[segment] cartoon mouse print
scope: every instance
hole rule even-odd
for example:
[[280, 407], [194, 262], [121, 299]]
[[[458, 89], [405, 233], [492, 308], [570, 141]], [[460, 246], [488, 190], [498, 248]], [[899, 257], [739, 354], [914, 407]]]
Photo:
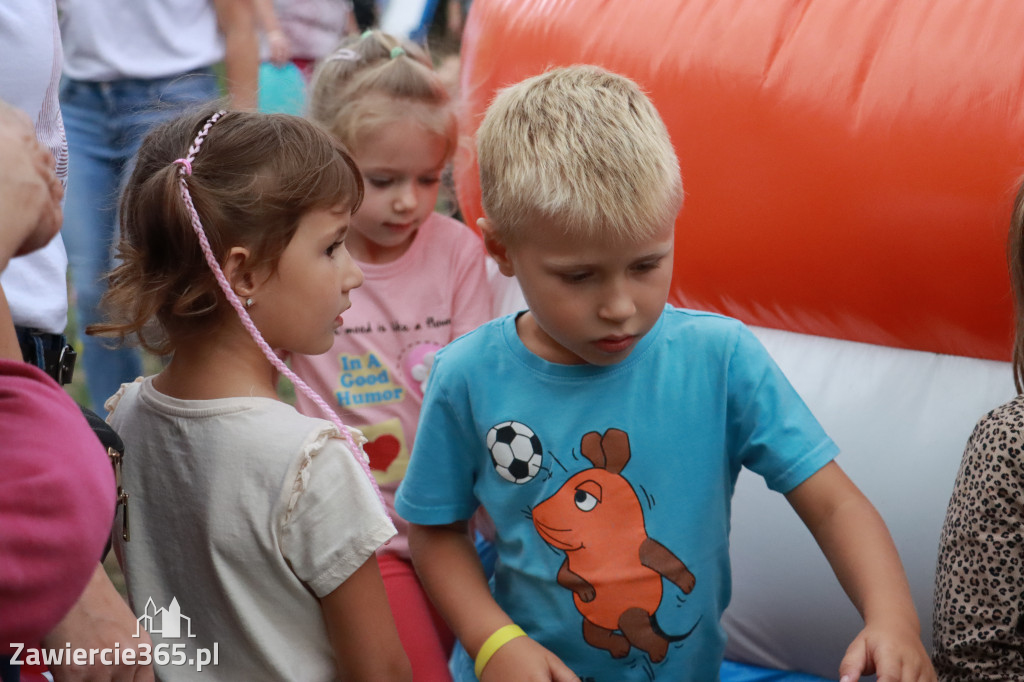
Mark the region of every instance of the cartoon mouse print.
[[536, 530], [549, 545], [565, 552], [566, 557], [558, 572], [557, 582], [572, 591], [575, 605], [583, 617], [583, 638], [589, 645], [608, 651], [614, 658], [623, 658], [633, 646], [643, 651], [656, 663], [664, 659], [670, 642], [685, 639], [693, 630], [678, 636], [665, 635], [657, 625], [655, 614], [662, 600], [662, 576], [688, 594], [694, 589], [695, 578], [685, 564], [663, 545], [647, 536], [641, 503], [629, 482], [620, 473], [631, 458], [628, 434], [620, 429], [608, 429], [604, 434], [589, 432], [581, 438], [581, 452], [594, 466], [572, 476], [556, 493], [535, 507], [532, 515]]

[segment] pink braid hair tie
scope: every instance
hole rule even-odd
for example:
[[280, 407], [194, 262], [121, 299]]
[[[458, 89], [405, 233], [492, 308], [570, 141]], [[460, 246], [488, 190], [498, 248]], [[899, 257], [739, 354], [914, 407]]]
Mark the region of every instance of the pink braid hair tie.
[[173, 164], [181, 167], [179, 172], [183, 172], [186, 176], [192, 176], [192, 168], [191, 163], [188, 159], [182, 158], [174, 160]]
[[253, 322], [244, 305], [232, 289], [214, 255], [187, 187], [186, 177], [191, 175], [193, 162], [211, 127], [227, 112], [221, 109], [209, 118], [197, 135], [185, 158], [176, 160], [176, 164], [181, 162], [182, 170], [179, 180], [181, 195], [187, 209], [205, 259], [229, 303], [236, 311], [246, 329], [271, 364], [317, 405], [329, 421], [335, 425], [346, 441], [353, 456], [360, 465], [369, 480], [381, 503], [386, 516], [390, 517], [382, 494], [370, 469], [368, 458], [361, 445], [356, 442], [350, 430], [340, 419], [334, 410], [282, 361], [265, 340]]

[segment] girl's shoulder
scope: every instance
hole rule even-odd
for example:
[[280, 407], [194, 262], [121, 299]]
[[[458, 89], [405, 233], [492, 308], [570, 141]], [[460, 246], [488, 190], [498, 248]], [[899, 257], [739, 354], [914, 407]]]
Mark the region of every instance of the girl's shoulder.
[[330, 421], [301, 414], [294, 406], [273, 398], [253, 396], [231, 397], [199, 400], [176, 398], [162, 393], [154, 387], [152, 375], [124, 385], [106, 404], [110, 414], [109, 420], [115, 428], [149, 432], [159, 429], [172, 429], [184, 435], [182, 439], [207, 440], [213, 445], [246, 452], [246, 457], [275, 459], [288, 452], [297, 452], [326, 433], [337, 433], [337, 429]]
[[115, 394], [108, 398], [103, 406], [110, 416], [108, 420], [109, 422], [122, 404], [127, 405], [136, 399], [144, 381], [147, 379], [143, 377], [137, 377], [134, 382], [121, 384], [121, 385]]
[[971, 437], [971, 441], [968, 447], [981, 451], [990, 451], [1018, 459], [1024, 446], [1024, 396], [1019, 395], [984, 415], [977, 423]]

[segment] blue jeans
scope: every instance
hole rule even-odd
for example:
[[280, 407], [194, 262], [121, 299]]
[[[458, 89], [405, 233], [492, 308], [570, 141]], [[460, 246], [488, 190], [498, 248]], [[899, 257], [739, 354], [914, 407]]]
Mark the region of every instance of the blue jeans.
[[210, 68], [174, 77], [150, 80], [126, 79], [104, 82], [63, 80], [60, 96], [69, 149], [69, 174], [62, 234], [67, 250], [83, 351], [80, 357], [93, 410], [104, 415], [103, 404], [123, 383], [132, 381], [143, 372], [139, 350], [126, 347], [114, 348], [110, 341], [84, 335], [85, 326], [101, 320], [100, 300], [106, 289], [105, 275], [113, 266], [117, 234], [117, 205], [119, 194], [131, 171], [137, 151], [145, 135], [155, 126], [220, 95], [218, 80]]

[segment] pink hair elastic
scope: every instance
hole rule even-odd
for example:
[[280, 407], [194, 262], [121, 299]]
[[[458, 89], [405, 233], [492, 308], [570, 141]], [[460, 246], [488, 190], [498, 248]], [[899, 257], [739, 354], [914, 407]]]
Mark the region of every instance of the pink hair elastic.
[[245, 306], [232, 289], [213, 253], [188, 189], [186, 178], [192, 175], [192, 164], [211, 127], [228, 112], [221, 110], [211, 115], [197, 135], [185, 158], [174, 160], [174, 164], [180, 165], [179, 180], [182, 198], [188, 210], [193, 228], [197, 236], [206, 261], [231, 306], [235, 309], [244, 326], [271, 364], [318, 406], [323, 413], [338, 429], [345, 439], [353, 455], [368, 478], [388, 517], [387, 506], [369, 467], [368, 458], [360, 444], [355, 441], [349, 428], [342, 422], [333, 409], [284, 363], [271, 348], [253, 322]]

